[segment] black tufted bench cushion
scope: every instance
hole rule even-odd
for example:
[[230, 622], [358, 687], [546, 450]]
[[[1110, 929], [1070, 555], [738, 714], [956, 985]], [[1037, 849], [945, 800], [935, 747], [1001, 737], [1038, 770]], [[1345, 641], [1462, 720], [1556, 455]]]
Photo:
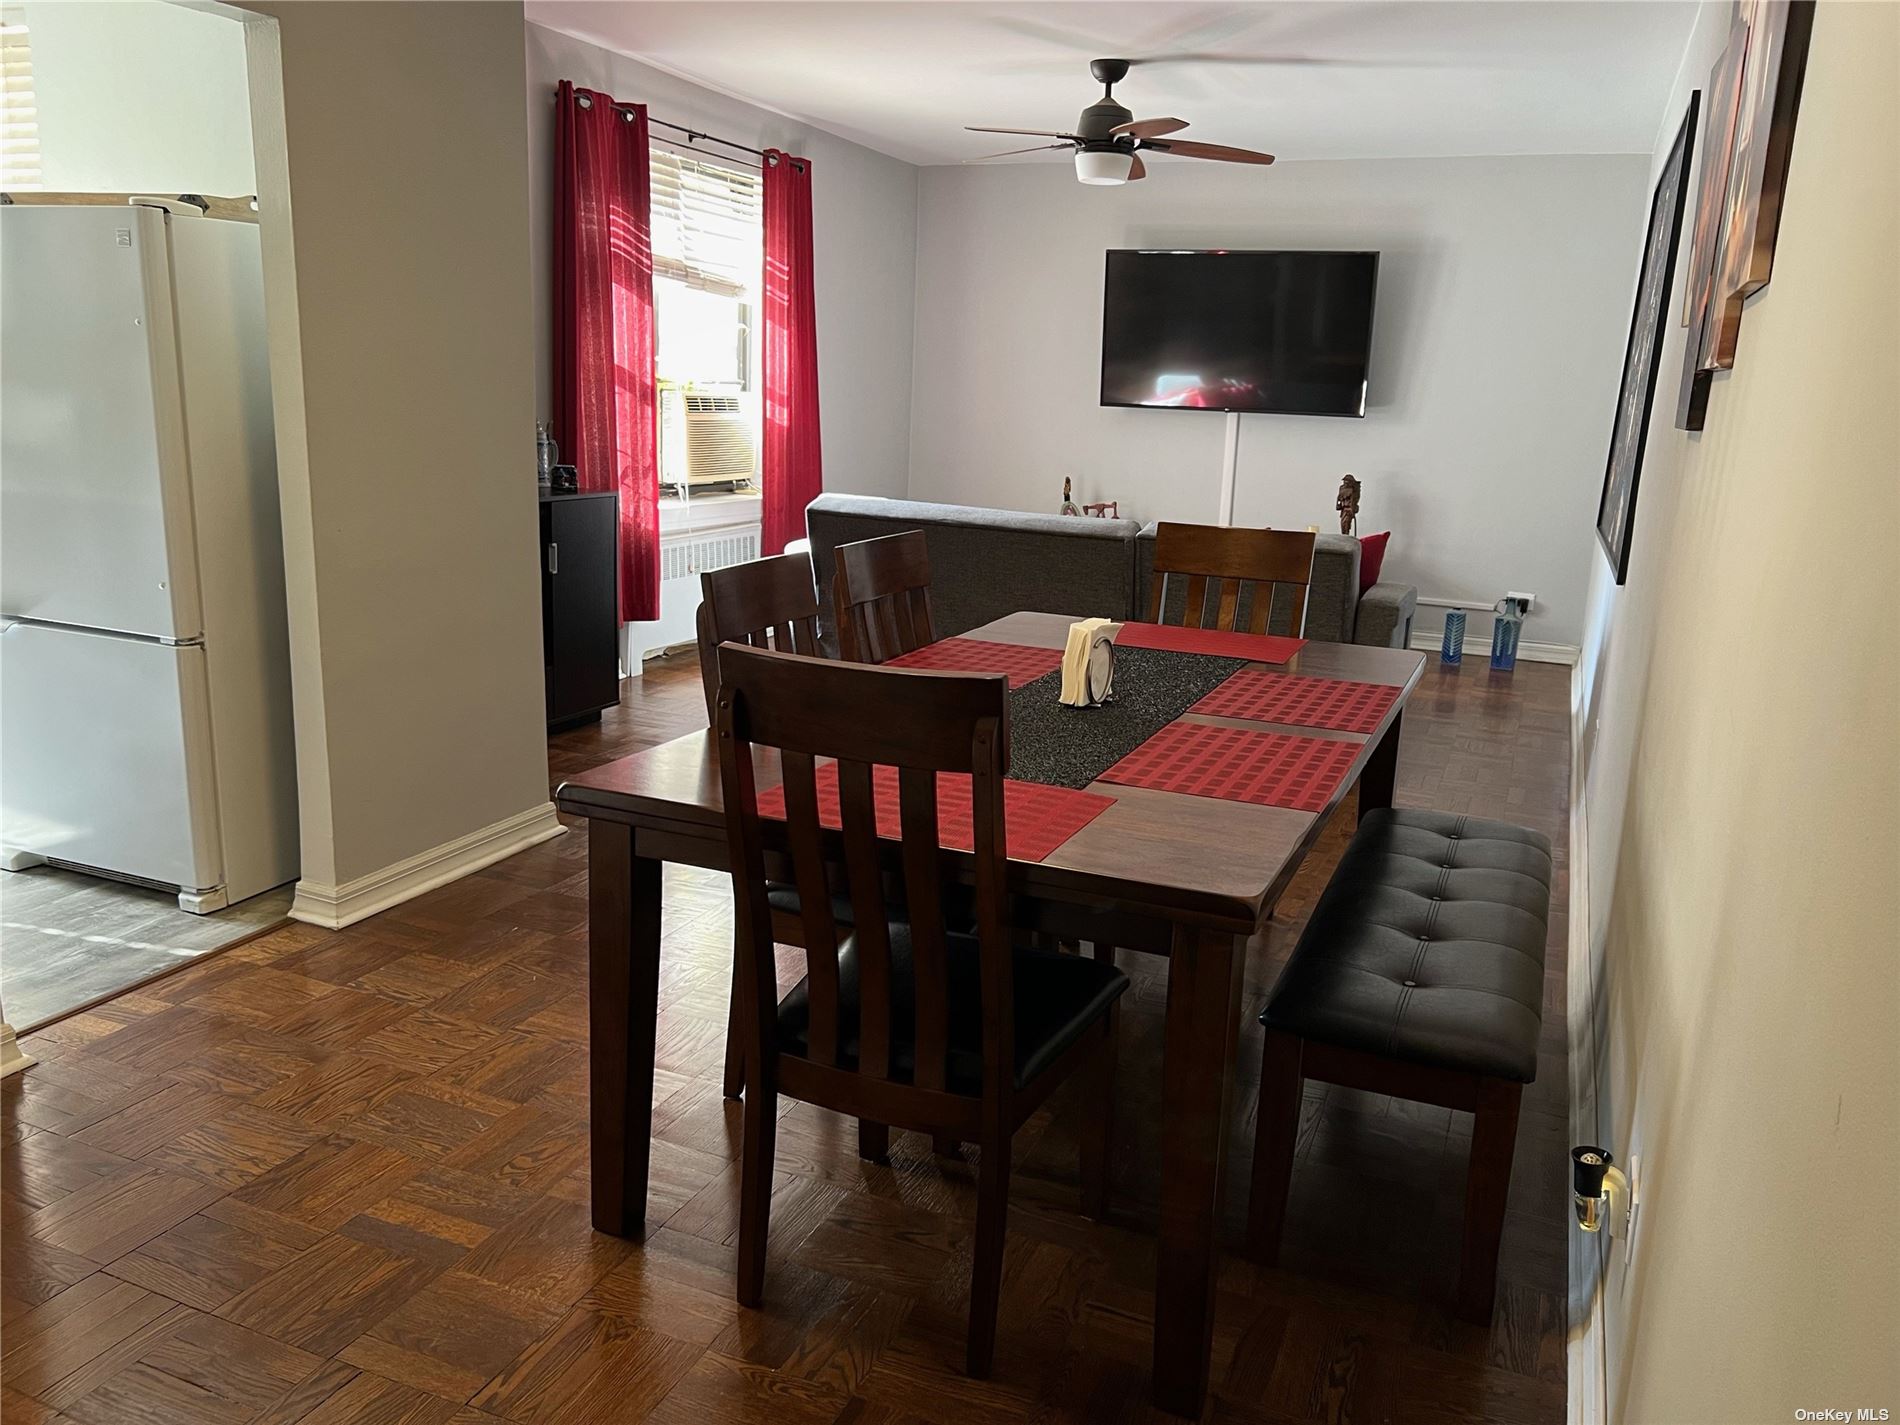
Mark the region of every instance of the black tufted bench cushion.
[[1535, 1078], [1553, 861], [1547, 837], [1509, 824], [1432, 811], [1389, 809], [1368, 813], [1319, 901], [1261, 1020], [1271, 1028], [1391, 1058], [1529, 1083]]
[[1290, 1189], [1304, 1081], [1311, 1078], [1474, 1113], [1458, 1290], [1459, 1314], [1477, 1321], [1490, 1320], [1521, 1090], [1536, 1074], [1553, 862], [1547, 837], [1506, 823], [1426, 810], [1384, 809], [1367, 814], [1335, 871], [1261, 1017], [1266, 1029], [1249, 1230], [1250, 1249], [1261, 1262], [1276, 1261]]

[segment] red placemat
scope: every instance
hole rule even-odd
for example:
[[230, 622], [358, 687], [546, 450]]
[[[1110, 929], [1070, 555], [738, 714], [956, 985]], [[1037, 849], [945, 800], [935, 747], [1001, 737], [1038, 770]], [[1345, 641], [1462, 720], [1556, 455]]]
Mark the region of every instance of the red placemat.
[[1243, 669], [1195, 704], [1190, 711], [1200, 714], [1367, 734], [1375, 730], [1397, 697], [1398, 689], [1384, 685]]
[[[1110, 796], [1010, 779], [1004, 779], [1004, 802], [1008, 856], [1017, 860], [1040, 862], [1115, 802]], [[968, 774], [938, 773], [939, 845], [951, 850], [972, 850], [974, 845], [971, 778]], [[875, 764], [872, 774], [878, 836], [891, 840], [901, 840], [901, 818], [897, 769]], [[837, 829], [842, 827], [837, 763], [828, 761], [816, 767], [815, 780], [821, 826]], [[776, 786], [759, 790], [757, 799], [760, 816], [781, 820], [785, 818], [784, 788]]]
[[1364, 744], [1175, 721], [1103, 774], [1102, 780], [1166, 791], [1316, 812], [1322, 811]]
[[888, 660], [887, 666], [924, 670], [1006, 674], [1012, 690], [1060, 668], [1063, 650], [953, 637], [930, 644]]
[[1120, 645], [1226, 657], [1236, 657], [1266, 663], [1285, 663], [1304, 646], [1305, 639], [1135, 622], [1123, 623], [1115, 641]]

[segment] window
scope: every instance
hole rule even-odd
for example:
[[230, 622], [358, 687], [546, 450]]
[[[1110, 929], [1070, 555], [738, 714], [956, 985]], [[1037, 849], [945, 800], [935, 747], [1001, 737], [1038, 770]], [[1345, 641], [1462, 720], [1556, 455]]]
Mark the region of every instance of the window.
[[20, 6], [0, 6], [0, 190], [13, 191], [36, 190], [43, 186], [31, 50], [24, 8]]
[[757, 383], [758, 355], [757, 310], [762, 254], [762, 199], [760, 174], [654, 144], [650, 150], [651, 204], [662, 483], [678, 488], [733, 488], [756, 479], [759, 418]]

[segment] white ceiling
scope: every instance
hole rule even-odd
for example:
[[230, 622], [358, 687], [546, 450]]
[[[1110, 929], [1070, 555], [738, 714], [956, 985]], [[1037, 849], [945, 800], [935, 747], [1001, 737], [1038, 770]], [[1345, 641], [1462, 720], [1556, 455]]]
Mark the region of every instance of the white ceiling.
[[1101, 92], [1086, 70], [1091, 57], [1157, 58], [1132, 70], [1115, 95], [1140, 117], [1177, 116], [1193, 124], [1184, 138], [1267, 149], [1286, 159], [1650, 151], [1696, 12], [1694, 0], [1259, 0], [1255, 3], [958, 3], [954, 0], [836, 3], [676, 0], [527, 0], [529, 20], [647, 61], [671, 72], [916, 164], [948, 163], [1017, 145], [961, 131], [966, 123], [1066, 131]]

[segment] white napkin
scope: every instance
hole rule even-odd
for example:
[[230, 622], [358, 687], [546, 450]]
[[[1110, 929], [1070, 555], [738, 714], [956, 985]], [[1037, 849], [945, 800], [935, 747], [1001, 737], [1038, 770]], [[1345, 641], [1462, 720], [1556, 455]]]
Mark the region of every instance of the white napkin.
[[1113, 639], [1123, 626], [1118, 622], [1098, 617], [1072, 623], [1068, 633], [1062, 665], [1060, 703], [1075, 707], [1095, 706], [1109, 701], [1113, 695]]

